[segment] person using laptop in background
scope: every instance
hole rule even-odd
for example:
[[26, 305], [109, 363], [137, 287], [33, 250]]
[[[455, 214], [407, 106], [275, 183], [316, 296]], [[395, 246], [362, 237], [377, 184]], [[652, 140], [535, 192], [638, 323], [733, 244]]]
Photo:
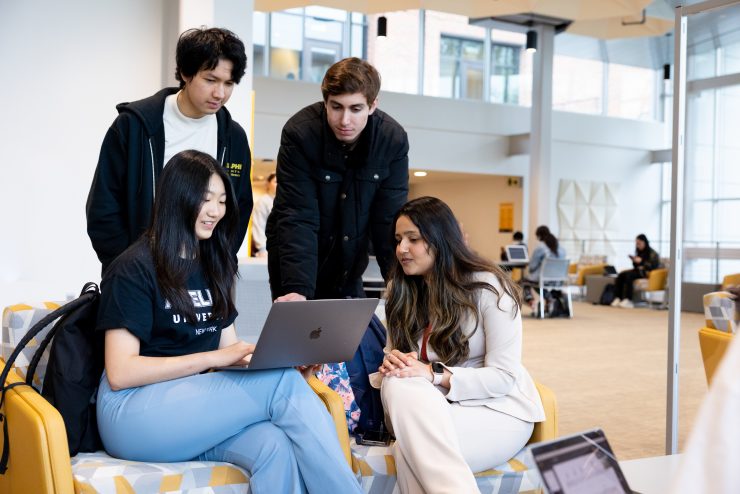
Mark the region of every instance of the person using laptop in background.
[[[523, 241], [524, 237], [522, 231], [515, 231], [512, 236], [512, 245], [520, 245], [526, 248], [526, 243]], [[508, 255], [506, 251], [505, 247], [501, 246], [501, 253], [500, 257], [501, 261], [509, 261]]]
[[163, 168], [178, 151], [196, 149], [211, 155], [228, 171], [229, 179], [235, 191], [241, 218], [232, 247], [233, 255], [237, 252], [246, 234], [253, 203], [250, 179], [251, 155], [247, 137], [242, 127], [232, 119], [225, 106], [245, 72], [247, 61], [244, 44], [233, 32], [219, 28], [198, 28], [185, 31], [179, 38], [176, 49], [176, 77], [180, 86], [165, 88], [145, 99], [117, 105], [118, 116], [106, 133], [86, 204], [87, 231], [104, 272], [112, 261], [139, 238], [150, 225], [155, 191]]
[[358, 493], [362, 492], [342, 453], [331, 417], [298, 370], [290, 368], [249, 372], [227, 371], [203, 373], [212, 368], [247, 363], [255, 346], [237, 339], [233, 322], [237, 316], [233, 293], [237, 265], [231, 249], [238, 230], [239, 211], [228, 173], [214, 158], [202, 152], [191, 150], [177, 153], [164, 168], [157, 190], [152, 225], [144, 235], [112, 263], [103, 278], [96, 330], [105, 332], [105, 367], [97, 398], [97, 420], [104, 447], [111, 456], [128, 460], [154, 462], [203, 461], [228, 461], [250, 471], [253, 492], [298, 493]]
[[545, 415], [535, 383], [521, 362], [522, 336], [519, 287], [494, 264], [476, 254], [466, 245], [459, 224], [449, 207], [438, 198], [422, 197], [406, 203], [395, 216], [396, 263], [392, 267], [387, 292], [386, 312], [388, 327], [388, 341], [385, 358], [378, 371], [382, 377], [381, 394], [396, 440], [393, 450], [401, 493], [437, 492], [478, 493], [474, 472], [486, 470], [507, 461], [524, 446], [531, 436], [535, 422], [544, 421]]

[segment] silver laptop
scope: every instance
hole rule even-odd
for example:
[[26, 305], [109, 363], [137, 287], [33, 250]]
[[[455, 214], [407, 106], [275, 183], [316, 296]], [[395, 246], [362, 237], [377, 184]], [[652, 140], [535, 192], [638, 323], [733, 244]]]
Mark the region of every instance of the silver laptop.
[[519, 263], [526, 264], [529, 262], [528, 253], [526, 245], [508, 245], [505, 247], [507, 258], [509, 263]]
[[222, 370], [254, 370], [280, 368], [314, 364], [344, 362], [352, 359], [369, 324], [379, 300], [375, 298], [367, 299], [342, 299], [281, 302], [272, 304], [248, 367], [238, 366], [221, 367]]
[[594, 429], [577, 434], [531, 445], [530, 450], [547, 493], [552, 494], [640, 494], [630, 489], [617, 460], [602, 429]]

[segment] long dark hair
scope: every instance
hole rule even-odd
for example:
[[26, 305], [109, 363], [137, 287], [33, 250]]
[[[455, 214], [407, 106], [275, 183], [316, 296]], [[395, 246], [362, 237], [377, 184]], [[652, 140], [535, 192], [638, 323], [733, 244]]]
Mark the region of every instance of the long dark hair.
[[553, 254], [557, 256], [558, 252], [559, 243], [557, 239], [551, 232], [547, 226], [541, 225], [536, 229], [535, 233], [537, 238], [544, 243]]
[[636, 238], [636, 240], [640, 240], [644, 242], [645, 248], [641, 250], [636, 248], [636, 255], [646, 260], [651, 249], [648, 239], [645, 234], [639, 234]]
[[[499, 267], [474, 252], [466, 245], [459, 223], [450, 209], [443, 201], [433, 197], [422, 197], [406, 203], [394, 217], [394, 229], [399, 216], [406, 216], [416, 226], [434, 258], [432, 270], [425, 278], [421, 276], [407, 276], [398, 262], [392, 264], [386, 296], [386, 314], [389, 335], [394, 347], [404, 352], [418, 351], [418, 341], [427, 325], [434, 324], [429, 343], [443, 362], [453, 365], [466, 358], [469, 352], [469, 335], [463, 334], [461, 327], [468, 316], [473, 316], [477, 325], [479, 317], [477, 302], [479, 289], [491, 290], [498, 298], [497, 305], [500, 309], [502, 293], [489, 283], [475, 280], [474, 275], [478, 272], [490, 272], [494, 274], [505, 294], [515, 299], [515, 307], [512, 317], [516, 317], [521, 304], [521, 291]], [[398, 244], [393, 231], [393, 242]]]
[[[154, 261], [158, 283], [162, 293], [176, 311], [182, 313], [191, 321], [196, 320], [193, 304], [186, 288], [186, 282], [194, 267], [193, 260], [199, 261], [213, 298], [213, 318], [226, 319], [234, 310], [232, 291], [237, 270], [236, 260], [231, 251], [238, 224], [238, 210], [231, 183], [225, 170], [211, 156], [193, 149], [176, 153], [166, 165], [158, 183], [152, 224], [147, 233]], [[198, 240], [195, 233], [195, 226], [212, 175], [217, 175], [223, 181], [226, 193], [225, 215], [217, 224], [210, 238], [206, 240]]]

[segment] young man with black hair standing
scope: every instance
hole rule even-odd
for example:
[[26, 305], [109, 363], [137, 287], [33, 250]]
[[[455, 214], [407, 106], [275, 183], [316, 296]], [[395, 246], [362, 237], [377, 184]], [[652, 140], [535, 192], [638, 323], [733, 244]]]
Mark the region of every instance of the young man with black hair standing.
[[181, 150], [194, 149], [210, 155], [226, 168], [238, 202], [239, 225], [233, 248], [235, 255], [245, 237], [253, 203], [250, 179], [251, 155], [247, 137], [242, 127], [234, 121], [224, 106], [245, 73], [247, 60], [244, 45], [235, 34], [225, 29], [190, 29], [181, 35], [176, 48], [176, 77], [181, 86], [163, 89], [152, 96], [141, 100], [117, 105], [118, 115], [105, 136], [86, 205], [88, 234], [104, 271], [111, 262], [140, 236], [150, 226], [155, 189], [159, 175], [171, 157]]

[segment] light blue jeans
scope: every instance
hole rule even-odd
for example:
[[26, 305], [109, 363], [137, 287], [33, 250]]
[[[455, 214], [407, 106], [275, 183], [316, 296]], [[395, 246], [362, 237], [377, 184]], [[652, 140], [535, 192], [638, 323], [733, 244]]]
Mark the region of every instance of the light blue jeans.
[[345, 459], [337, 438], [335, 427], [326, 409], [298, 371], [291, 369], [261, 371], [228, 371], [203, 374], [117, 391], [111, 390], [105, 372], [101, 379], [97, 403], [98, 426], [106, 451], [113, 456], [128, 460], [154, 462], [205, 461], [225, 461], [241, 466], [251, 473], [251, 489], [254, 494], [273, 493], [362, 493], [360, 487]]

